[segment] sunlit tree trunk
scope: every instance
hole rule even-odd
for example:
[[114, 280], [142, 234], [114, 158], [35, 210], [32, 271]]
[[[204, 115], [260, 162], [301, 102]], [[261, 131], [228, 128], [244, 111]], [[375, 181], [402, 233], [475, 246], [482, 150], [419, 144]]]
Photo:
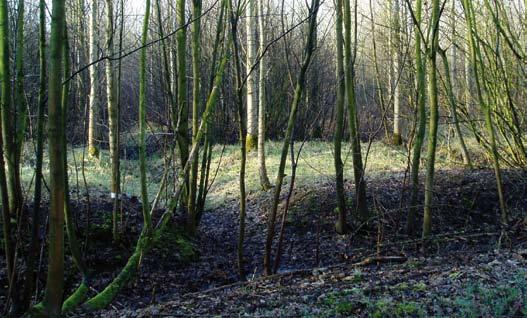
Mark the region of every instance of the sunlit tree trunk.
[[[355, 185], [356, 199], [356, 206], [359, 217], [363, 222], [369, 218], [369, 214], [366, 197], [366, 182], [364, 178], [364, 170], [362, 158], [358, 123], [355, 84], [355, 73], [354, 69], [355, 57], [352, 48], [352, 28], [356, 29], [357, 25], [356, 16], [354, 28], [352, 27], [351, 10], [349, 1], [343, 1], [344, 41], [344, 66], [348, 115], [350, 135], [352, 146], [352, 156]], [[357, 12], [356, 7], [357, 3], [355, 1], [355, 16]]]
[[250, 152], [257, 147], [258, 121], [258, 110], [255, 80], [255, 74], [253, 67], [255, 61], [256, 41], [256, 33], [255, 20], [256, 16], [255, 11], [255, 0], [248, 0], [246, 4], [246, 34], [247, 38], [246, 61], [246, 67], [247, 77], [246, 81], [247, 89], [247, 134], [246, 139], [247, 147], [247, 151]]
[[[106, 87], [109, 127], [109, 139], [111, 163], [111, 171], [112, 175], [111, 180], [111, 197], [114, 202], [112, 216], [112, 228], [113, 238], [116, 242], [119, 236], [118, 229], [118, 218], [120, 195], [120, 170], [119, 147], [119, 114], [118, 103], [116, 99], [115, 70], [114, 63], [112, 60], [106, 60]], [[114, 56], [114, 27], [113, 0], [106, 0], [106, 39], [107, 55]]]
[[392, 86], [393, 100], [393, 141], [394, 145], [402, 145], [401, 117], [401, 109], [402, 95], [401, 93], [402, 79], [401, 75], [403, 67], [402, 63], [403, 61], [402, 57], [401, 38], [401, 23], [400, 19], [401, 9], [399, 0], [392, 0], [390, 13], [391, 19], [390, 44], [390, 48], [392, 51], [392, 69], [390, 73], [392, 76], [390, 82]]
[[64, 282], [64, 201], [65, 193], [62, 137], [63, 135], [61, 100], [62, 62], [63, 34], [65, 26], [65, 0], [53, 0], [50, 45], [50, 67], [48, 93], [48, 139], [50, 174], [50, 205], [48, 249], [48, 271], [46, 288], [43, 303], [45, 313], [51, 317], [58, 317], [61, 312]]
[[416, 87], [417, 95], [417, 114], [418, 118], [417, 129], [412, 151], [411, 172], [411, 180], [410, 201], [407, 219], [406, 232], [410, 235], [416, 234], [419, 184], [419, 175], [421, 155], [426, 129], [426, 85], [425, 62], [422, 56], [422, 44], [421, 25], [422, 19], [422, 0], [417, 0], [415, 10], [415, 42]]
[[[99, 91], [98, 64], [93, 64], [89, 69], [90, 86], [89, 101], [88, 126], [88, 152], [90, 157], [99, 158], [99, 148], [97, 140], [98, 136], [97, 131], [97, 124], [99, 117], [99, 110], [98, 97]], [[96, 61], [98, 56], [97, 47], [97, 37], [98, 1], [91, 1], [91, 6], [89, 18], [89, 59], [90, 63]]]
[[427, 55], [428, 91], [430, 107], [429, 130], [427, 156], [426, 174], [425, 181], [425, 191], [424, 212], [422, 238], [425, 240], [429, 237], [431, 231], [434, 188], [435, 165], [438, 127], [438, 122], [439, 116], [438, 111], [439, 107], [437, 77], [437, 55], [439, 48], [440, 8], [439, 0], [432, 0], [432, 14], [430, 27], [432, 28], [430, 42], [427, 49]]
[[260, 184], [265, 191], [271, 188], [271, 184], [268, 176], [266, 164], [265, 146], [266, 136], [266, 75], [268, 71], [267, 67], [267, 54], [264, 53], [267, 43], [265, 24], [266, 19], [265, 17], [264, 0], [257, 0], [258, 4], [258, 15], [259, 37], [259, 52], [261, 56], [259, 63], [259, 74], [258, 111], [258, 159]]

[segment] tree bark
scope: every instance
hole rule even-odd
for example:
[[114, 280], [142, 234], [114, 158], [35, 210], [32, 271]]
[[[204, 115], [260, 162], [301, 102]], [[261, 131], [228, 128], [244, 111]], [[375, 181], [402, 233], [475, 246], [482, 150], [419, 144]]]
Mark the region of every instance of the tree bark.
[[48, 271], [46, 288], [43, 303], [45, 313], [51, 317], [58, 317], [61, 313], [64, 282], [64, 200], [65, 192], [62, 138], [64, 129], [62, 120], [61, 99], [62, 63], [63, 34], [65, 26], [65, 0], [53, 0], [50, 45], [50, 58], [49, 63], [50, 67], [48, 93], [48, 135], [50, 174], [50, 217], [48, 257]]
[[[95, 158], [99, 158], [99, 152], [100, 152], [97, 140], [98, 136], [97, 131], [97, 124], [99, 117], [99, 106], [98, 101], [99, 87], [98, 68], [97, 63], [89, 67], [90, 89], [89, 97], [88, 140], [88, 152], [90, 157]], [[98, 5], [98, 1], [91, 1], [91, 7], [89, 19], [90, 19], [89, 26], [89, 58], [90, 62], [96, 61], [98, 57], [97, 46], [97, 31]]]

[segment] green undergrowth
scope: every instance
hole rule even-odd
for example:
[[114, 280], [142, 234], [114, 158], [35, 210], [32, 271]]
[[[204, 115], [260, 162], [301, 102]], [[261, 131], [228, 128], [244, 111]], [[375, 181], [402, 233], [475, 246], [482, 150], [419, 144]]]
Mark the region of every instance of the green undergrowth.
[[[101, 148], [99, 158], [89, 158], [87, 149], [80, 147], [74, 147], [68, 149], [68, 163], [72, 201], [81, 198], [86, 191], [84, 177], [93, 197], [110, 198], [111, 166], [109, 151]], [[240, 156], [239, 145], [215, 145], [213, 152], [213, 161], [211, 167], [211, 178], [215, 176], [215, 183], [210, 190], [206, 209], [212, 209], [218, 207], [226, 201], [238, 198]], [[309, 141], [304, 144], [297, 168], [297, 185], [310, 187], [317, 184], [334, 182], [333, 143], [326, 141]], [[364, 143], [362, 147], [364, 155], [367, 178], [373, 178], [407, 170], [408, 151], [405, 146], [395, 146], [379, 140], [370, 144]], [[154, 143], [153, 150], [148, 154], [147, 167], [148, 192], [151, 199], [156, 195], [164, 172], [165, 162], [162, 149]], [[128, 196], [140, 197], [140, 185], [138, 163], [137, 159], [121, 159], [122, 191]], [[450, 144], [444, 143], [439, 145], [437, 160], [437, 169], [463, 168], [463, 164], [455, 143]], [[24, 152], [25, 156], [22, 163], [21, 172], [25, 190], [28, 196], [32, 196], [35, 163], [32, 145], [26, 144]], [[259, 181], [257, 151], [252, 151], [247, 156], [246, 186], [248, 193], [263, 193]], [[267, 158], [266, 162], [270, 180], [274, 182], [280, 159], [282, 142], [268, 141], [266, 145]], [[343, 155], [345, 178], [350, 179], [352, 174], [351, 149], [350, 143], [343, 143]], [[467, 143], [474, 156], [473, 160], [476, 166], [487, 165], [487, 159], [472, 139], [468, 138]], [[290, 161], [288, 157], [284, 187], [287, 187], [290, 180], [291, 170]], [[136, 142], [135, 138], [130, 137], [123, 141], [123, 145], [132, 149]], [[43, 173], [46, 180], [49, 173], [47, 155], [45, 156]], [[299, 149], [301, 142], [295, 142], [295, 149]], [[159, 204], [164, 205], [166, 201], [163, 196]], [[84, 175], [81, 171], [84, 164]]]

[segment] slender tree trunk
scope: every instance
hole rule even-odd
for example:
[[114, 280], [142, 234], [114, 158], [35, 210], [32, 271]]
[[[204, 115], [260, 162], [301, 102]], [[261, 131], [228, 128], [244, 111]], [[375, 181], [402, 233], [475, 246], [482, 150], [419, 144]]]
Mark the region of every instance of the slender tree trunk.
[[[8, 149], [9, 138], [6, 137], [6, 134], [11, 134], [8, 127], [11, 127], [11, 120], [9, 115], [11, 102], [10, 100], [11, 92], [10, 77], [9, 54], [9, 33], [8, 10], [7, 0], [0, 0], [0, 86], [1, 92], [0, 96], [1, 110], [0, 114], [2, 126], [2, 136], [0, 154], [0, 183], [2, 199], [3, 224], [4, 244], [6, 259], [6, 274], [9, 279], [14, 276], [14, 257], [13, 244], [11, 236], [11, 215], [8, 186], [8, 179], [5, 167], [8, 166], [4, 160], [8, 160]], [[10, 288], [14, 287], [10, 283]]]
[[247, 75], [246, 79], [247, 91], [247, 134], [246, 138], [247, 150], [249, 153], [257, 147], [258, 122], [258, 110], [255, 80], [255, 72], [253, 71], [253, 67], [255, 60], [256, 42], [257, 40], [255, 22], [256, 15], [255, 4], [255, 0], [248, 0], [246, 3], [246, 34], [247, 38], [246, 63], [246, 69]]
[[[111, 197], [113, 201], [112, 225], [113, 240], [117, 241], [119, 237], [118, 226], [118, 215], [120, 204], [120, 169], [119, 146], [119, 104], [116, 98], [115, 71], [114, 62], [111, 60], [106, 60], [107, 97], [109, 126], [109, 137], [112, 172], [111, 187]], [[113, 0], [106, 0], [106, 10], [107, 15], [106, 28], [107, 53], [110, 57], [114, 55], [114, 25]]]
[[[186, 57], [186, 46], [187, 30], [185, 16], [185, 0], [178, 0], [176, 11], [176, 18], [179, 29], [176, 34], [177, 46], [177, 57], [178, 79], [177, 92], [178, 90], [178, 122], [175, 126], [177, 127], [177, 141], [180, 158], [180, 163], [182, 167], [187, 161], [189, 156], [189, 149], [188, 122], [189, 112], [187, 100]], [[188, 202], [189, 186], [189, 177], [187, 177], [185, 181], [185, 187], [183, 195], [183, 206], [187, 206]], [[191, 224], [193, 223], [188, 215], [189, 219], [187, 221]]]
[[265, 15], [266, 13], [264, 9], [264, 0], [256, 0], [258, 3], [258, 14], [259, 38], [259, 51], [261, 56], [259, 63], [259, 78], [258, 107], [258, 159], [260, 184], [264, 191], [266, 191], [272, 187], [268, 176], [266, 164], [265, 144], [266, 138], [266, 78], [267, 66], [267, 57], [264, 52], [266, 47]]
[[438, 111], [439, 105], [438, 96], [437, 73], [437, 55], [439, 48], [440, 8], [439, 0], [432, 0], [431, 37], [431, 41], [429, 45], [427, 54], [428, 92], [430, 104], [429, 133], [428, 141], [426, 174], [425, 181], [425, 191], [424, 212], [422, 238], [424, 240], [428, 239], [431, 231], [434, 188], [435, 164], [436, 151], [437, 141], [438, 123], [439, 116]]
[[401, 79], [401, 75], [403, 67], [402, 63], [401, 36], [400, 5], [399, 0], [392, 0], [390, 13], [391, 17], [391, 28], [390, 37], [391, 43], [390, 47], [393, 53], [393, 70], [389, 73], [393, 75], [391, 79], [393, 98], [393, 145], [402, 145], [401, 116], [401, 104], [402, 100], [401, 87], [402, 83]]
[[[202, 0], [193, 0], [193, 17], [194, 21], [192, 24], [192, 61], [193, 83], [192, 117], [192, 129], [193, 143], [197, 142], [195, 139], [199, 128], [199, 112], [200, 102], [201, 72], [201, 22]], [[190, 185], [188, 202], [189, 226], [191, 231], [195, 233], [197, 226], [197, 214], [196, 203], [197, 193], [198, 173], [199, 155], [197, 155], [192, 162], [190, 177]]]
[[[364, 170], [362, 158], [358, 123], [355, 86], [355, 82], [354, 57], [352, 51], [352, 33], [351, 10], [349, 1], [343, 1], [344, 37], [344, 66], [347, 103], [349, 118], [349, 127], [352, 146], [352, 156], [355, 185], [356, 208], [360, 219], [365, 222], [369, 217], [369, 214], [366, 197], [366, 182], [364, 178]], [[355, 21], [355, 32], [356, 26], [357, 21]]]
[[24, 79], [25, 75], [24, 70], [24, 49], [25, 43], [24, 39], [25, 29], [25, 9], [24, 0], [19, 0], [18, 4], [17, 22], [16, 41], [15, 72], [15, 86], [14, 101], [15, 109], [14, 113], [15, 119], [15, 134], [13, 140], [14, 161], [13, 172], [9, 174], [14, 178], [12, 192], [12, 203], [10, 206], [17, 215], [22, 211], [23, 200], [20, 173], [20, 166], [23, 144], [27, 123], [27, 110], [24, 92]]
[[418, 125], [413, 147], [412, 151], [411, 172], [411, 183], [410, 204], [408, 212], [406, 230], [408, 235], [414, 235], [417, 231], [417, 220], [419, 181], [419, 175], [421, 155], [426, 129], [426, 111], [425, 107], [426, 101], [426, 86], [425, 62], [422, 57], [422, 39], [420, 26], [422, 21], [422, 0], [417, 0], [416, 4], [415, 13], [416, 23], [415, 28], [415, 53], [416, 75], [417, 99], [417, 107]]
[[336, 108], [336, 124], [334, 142], [334, 160], [336, 175], [336, 190], [337, 198], [338, 220], [335, 227], [338, 234], [346, 234], [349, 230], [349, 226], [346, 219], [347, 212], [346, 203], [346, 198], [344, 186], [344, 166], [342, 160], [342, 140], [344, 132], [344, 121], [345, 85], [344, 73], [343, 32], [342, 0], [337, 0], [336, 7], [336, 40], [337, 64], [336, 71], [337, 85]]
[[140, 69], [139, 108], [139, 127], [140, 131], [139, 152], [140, 175], [141, 189], [142, 210], [144, 223], [144, 227], [143, 231], [149, 236], [152, 231], [152, 225], [150, 211], [150, 204], [148, 194], [146, 168], [146, 131], [147, 127], [146, 116], [146, 90], [147, 82], [146, 78], [147, 74], [146, 64], [147, 50], [146, 46], [148, 39], [148, 29], [150, 17], [150, 0], [146, 0], [145, 5], [146, 7], [142, 30], [142, 34], [141, 43], [143, 47], [140, 53]]
[[[97, 140], [98, 136], [97, 131], [97, 124], [99, 117], [99, 106], [98, 101], [99, 87], [98, 68], [97, 63], [89, 67], [90, 86], [88, 124], [88, 152], [90, 157], [95, 158], [99, 158], [99, 148]], [[98, 5], [98, 1], [91, 1], [91, 7], [89, 19], [89, 58], [90, 62], [96, 61], [98, 56], [97, 47], [97, 33]]]
[[317, 17], [320, 0], [312, 0], [309, 12], [309, 30], [304, 54], [304, 58], [302, 62], [300, 71], [297, 78], [295, 86], [294, 97], [292, 102], [286, 131], [282, 148], [278, 173], [274, 190], [273, 203], [269, 217], [267, 228], [267, 233], [265, 247], [264, 263], [263, 265], [265, 274], [269, 276], [272, 272], [271, 253], [274, 237], [276, 218], [280, 199], [280, 195], [284, 177], [285, 166], [298, 111], [300, 103], [305, 86], [306, 78], [306, 74], [310, 64], [314, 49], [315, 32], [317, 23]]
[[243, 108], [243, 89], [242, 68], [240, 58], [240, 53], [238, 40], [239, 10], [234, 11], [232, 0], [227, 0], [231, 31], [230, 33], [233, 52], [236, 86], [235, 90], [236, 94], [235, 99], [237, 111], [236, 116], [238, 123], [238, 128], [240, 147], [240, 152], [241, 158], [239, 175], [240, 191], [239, 227], [237, 253], [238, 269], [239, 275], [241, 279], [245, 279], [244, 258], [245, 224], [246, 216], [246, 199], [245, 176], [247, 152], [246, 133], [246, 123]]
[[48, 135], [50, 174], [50, 217], [48, 259], [48, 271], [46, 288], [43, 303], [45, 313], [51, 317], [58, 317], [61, 312], [63, 294], [64, 278], [64, 200], [65, 192], [62, 138], [64, 127], [62, 127], [61, 94], [63, 33], [65, 26], [65, 0], [53, 0], [50, 46], [50, 66], [48, 96]]

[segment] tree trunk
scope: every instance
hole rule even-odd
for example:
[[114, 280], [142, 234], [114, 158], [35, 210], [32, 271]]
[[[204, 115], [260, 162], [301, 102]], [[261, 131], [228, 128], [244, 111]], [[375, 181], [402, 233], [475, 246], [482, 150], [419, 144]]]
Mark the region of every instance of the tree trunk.
[[437, 141], [438, 123], [439, 116], [438, 111], [439, 106], [437, 80], [437, 55], [439, 48], [439, 37], [440, 19], [439, 0], [432, 0], [431, 37], [431, 42], [427, 50], [427, 55], [428, 91], [430, 106], [429, 131], [427, 155], [427, 161], [425, 181], [425, 191], [424, 212], [422, 237], [425, 245], [431, 231], [434, 188], [435, 164], [436, 151]]
[[[178, 90], [178, 114], [177, 118], [178, 122], [174, 125], [178, 129], [177, 134], [177, 141], [180, 157], [180, 163], [182, 167], [187, 162], [189, 155], [189, 150], [188, 121], [187, 85], [186, 72], [186, 46], [187, 30], [185, 16], [185, 0], [180, 0], [177, 2], [176, 13], [176, 20], [179, 28], [176, 34], [177, 46], [177, 57], [178, 79], [177, 92]], [[189, 177], [187, 177], [185, 181], [185, 187], [183, 195], [183, 202], [182, 206], [186, 207], [188, 203], [187, 200], [189, 192]], [[188, 222], [192, 222], [189, 218]]]
[[[11, 102], [10, 100], [11, 92], [10, 77], [9, 54], [9, 37], [8, 6], [6, 0], [0, 0], [0, 81], [1, 95], [0, 93], [2, 131], [0, 155], [0, 182], [2, 201], [4, 245], [6, 257], [6, 274], [10, 281], [14, 271], [14, 257], [13, 244], [11, 236], [11, 215], [8, 186], [8, 182], [5, 168], [7, 166], [4, 160], [8, 160], [7, 144], [10, 140], [5, 135], [11, 133], [9, 129], [11, 122], [9, 115]], [[10, 283], [10, 288], [14, 287]]]
[[64, 200], [65, 192], [62, 138], [64, 129], [62, 120], [61, 99], [62, 63], [63, 34], [65, 26], [65, 0], [53, 0], [53, 6], [50, 43], [50, 66], [48, 96], [48, 134], [50, 177], [50, 217], [48, 259], [48, 271], [46, 288], [43, 303], [45, 312], [48, 316], [57, 317], [61, 314], [64, 280]]
[[336, 7], [336, 44], [337, 64], [336, 71], [337, 85], [336, 108], [336, 124], [334, 142], [334, 160], [336, 175], [336, 190], [337, 198], [338, 220], [335, 226], [337, 233], [344, 234], [349, 231], [349, 226], [346, 219], [347, 212], [346, 203], [346, 198], [344, 186], [344, 165], [343, 165], [341, 152], [342, 146], [342, 140], [344, 132], [344, 122], [345, 85], [344, 74], [343, 33], [342, 0], [337, 0]]
[[247, 75], [246, 79], [247, 91], [247, 134], [246, 138], [247, 150], [249, 153], [257, 147], [258, 122], [258, 110], [255, 80], [255, 73], [253, 69], [254, 64], [257, 38], [256, 33], [255, 20], [256, 16], [255, 11], [255, 0], [248, 0], [246, 3], [246, 32], [247, 40], [246, 71]]
[[258, 111], [258, 160], [260, 183], [263, 190], [266, 191], [272, 187], [267, 173], [265, 149], [266, 133], [266, 74], [268, 66], [267, 65], [267, 57], [265, 52], [266, 44], [265, 20], [264, 0], [257, 0], [258, 4], [258, 12], [259, 40], [259, 52], [260, 56], [259, 67], [259, 74]]
[[[201, 75], [201, 22], [202, 0], [193, 0], [193, 18], [194, 20], [192, 24], [192, 61], [193, 83], [192, 117], [192, 129], [193, 143], [197, 142], [195, 139], [199, 128], [199, 115], [200, 97]], [[191, 232], [195, 232], [197, 227], [197, 215], [196, 202], [197, 194], [198, 172], [199, 154], [193, 159], [190, 175], [190, 184], [188, 201], [189, 225]]]
[[140, 129], [139, 152], [140, 175], [141, 191], [142, 209], [144, 224], [144, 228], [143, 230], [148, 237], [152, 231], [152, 225], [150, 211], [150, 204], [148, 194], [146, 168], [146, 131], [147, 127], [146, 116], [146, 88], [147, 84], [146, 75], [147, 74], [146, 65], [147, 50], [146, 46], [148, 39], [148, 31], [150, 15], [150, 0], [146, 0], [145, 6], [146, 6], [142, 30], [142, 34], [141, 43], [143, 47], [140, 53], [140, 68], [139, 109], [139, 131]]
[[419, 182], [419, 172], [422, 148], [426, 131], [426, 111], [425, 107], [426, 99], [426, 90], [425, 86], [426, 82], [425, 66], [425, 62], [422, 57], [422, 38], [420, 28], [422, 20], [422, 0], [417, 0], [416, 4], [415, 13], [416, 22], [415, 29], [415, 53], [416, 75], [417, 105], [418, 126], [412, 150], [410, 203], [408, 212], [406, 230], [408, 235], [414, 235], [417, 230], [417, 219]]
[[[358, 124], [355, 85], [355, 78], [354, 63], [355, 57], [352, 52], [352, 34], [351, 11], [349, 1], [343, 1], [344, 37], [344, 66], [347, 103], [349, 118], [349, 127], [352, 146], [352, 156], [355, 185], [355, 190], [356, 206], [359, 217], [363, 222], [369, 218], [369, 214], [366, 197], [366, 182], [364, 178], [364, 170], [361, 151], [361, 147]], [[357, 21], [355, 21], [355, 32], [356, 26]]]
[[[114, 62], [111, 60], [106, 60], [107, 97], [109, 126], [109, 137], [111, 164], [112, 168], [111, 189], [111, 197], [113, 201], [112, 225], [113, 240], [117, 241], [119, 236], [118, 227], [118, 215], [120, 204], [120, 169], [119, 146], [119, 104], [116, 99], [115, 71]], [[113, 0], [106, 0], [107, 19], [106, 24], [107, 55], [114, 56], [114, 27]]]
[[392, 70], [390, 73], [392, 76], [391, 81], [393, 97], [393, 145], [402, 145], [401, 116], [401, 106], [402, 96], [401, 91], [402, 79], [401, 75], [403, 67], [402, 62], [401, 34], [400, 7], [399, 0], [392, 0], [390, 14], [391, 18], [390, 47], [393, 53], [392, 55], [393, 59]]
[[[98, 136], [97, 131], [97, 124], [99, 117], [99, 106], [98, 101], [99, 87], [98, 68], [97, 63], [89, 67], [90, 89], [89, 99], [88, 138], [88, 152], [90, 157], [95, 158], [99, 158], [99, 148], [97, 140]], [[98, 1], [91, 1], [91, 7], [89, 19], [90, 19], [89, 28], [89, 58], [90, 62], [96, 61], [98, 56], [97, 47], [97, 33], [98, 5]]]

